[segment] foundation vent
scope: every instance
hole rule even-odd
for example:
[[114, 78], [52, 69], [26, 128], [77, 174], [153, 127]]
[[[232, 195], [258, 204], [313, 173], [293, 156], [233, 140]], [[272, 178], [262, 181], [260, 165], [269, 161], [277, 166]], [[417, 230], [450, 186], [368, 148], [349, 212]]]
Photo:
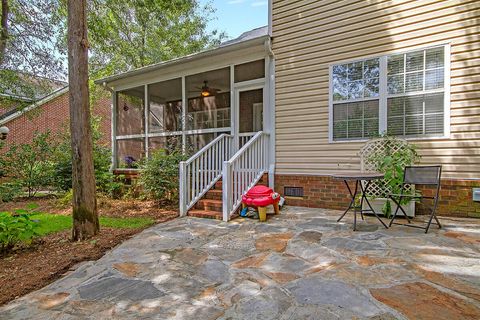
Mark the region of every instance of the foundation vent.
[[303, 187], [284, 187], [284, 196], [295, 197], [303, 197], [304, 195], [304, 191]]

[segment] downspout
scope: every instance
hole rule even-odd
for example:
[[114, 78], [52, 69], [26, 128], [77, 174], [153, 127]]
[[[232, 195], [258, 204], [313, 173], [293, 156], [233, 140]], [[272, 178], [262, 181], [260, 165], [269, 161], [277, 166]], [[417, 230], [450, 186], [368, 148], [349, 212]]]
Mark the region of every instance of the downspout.
[[268, 79], [269, 101], [269, 118], [270, 144], [269, 149], [270, 158], [268, 171], [269, 183], [269, 187], [273, 189], [275, 184], [274, 178], [275, 172], [275, 143], [276, 139], [275, 134], [275, 56], [272, 48], [271, 37], [265, 40], [264, 47], [265, 45], [265, 50], [268, 55], [267, 59], [268, 63]]

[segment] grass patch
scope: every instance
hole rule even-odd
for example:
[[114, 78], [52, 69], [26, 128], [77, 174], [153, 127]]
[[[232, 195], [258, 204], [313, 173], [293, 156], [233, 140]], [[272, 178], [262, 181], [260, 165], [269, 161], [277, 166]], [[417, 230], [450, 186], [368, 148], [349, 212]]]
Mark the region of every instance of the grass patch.
[[[37, 233], [43, 236], [49, 234], [73, 228], [72, 227], [72, 216], [41, 213], [32, 215], [31, 219], [37, 222], [36, 227]], [[126, 228], [138, 228], [148, 226], [154, 223], [153, 219], [146, 217], [134, 217], [122, 218], [100, 217], [100, 227], [106, 227], [123, 229]]]

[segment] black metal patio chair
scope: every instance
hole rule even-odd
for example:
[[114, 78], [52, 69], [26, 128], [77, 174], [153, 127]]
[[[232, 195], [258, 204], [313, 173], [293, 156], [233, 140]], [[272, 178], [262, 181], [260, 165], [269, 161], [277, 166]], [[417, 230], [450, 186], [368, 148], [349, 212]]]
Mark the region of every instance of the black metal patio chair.
[[[393, 224], [401, 225], [423, 229], [424, 229], [427, 234], [434, 217], [439, 229], [441, 225], [436, 215], [436, 211], [439, 199], [440, 183], [442, 167], [440, 166], [407, 166], [404, 170], [404, 177], [400, 194], [390, 194], [389, 197], [397, 206], [389, 225], [389, 227]], [[426, 227], [412, 224], [410, 219], [401, 205], [402, 200], [406, 198], [413, 200], [431, 199], [434, 203], [431, 207], [431, 213]], [[412, 194], [405, 194], [407, 184], [408, 185], [418, 185], [435, 186], [435, 192], [434, 196], [427, 196]], [[399, 210], [401, 211], [408, 221], [408, 224], [396, 223], [394, 221]]]

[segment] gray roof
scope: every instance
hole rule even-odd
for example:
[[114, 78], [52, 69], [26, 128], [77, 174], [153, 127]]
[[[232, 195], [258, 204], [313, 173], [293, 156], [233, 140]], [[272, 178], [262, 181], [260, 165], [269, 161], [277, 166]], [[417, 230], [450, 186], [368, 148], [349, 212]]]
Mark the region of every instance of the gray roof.
[[220, 43], [220, 47], [226, 46], [250, 40], [251, 39], [262, 37], [268, 35], [268, 26], [264, 26], [242, 33], [239, 37]]
[[96, 84], [106, 83], [152, 71], [168, 66], [189, 61], [206, 56], [222, 53], [244, 45], [249, 45], [249, 43], [254, 43], [268, 37], [268, 27], [266, 26], [245, 32], [238, 37], [234, 39], [223, 42], [217, 48], [209, 49], [192, 54], [166, 61], [161, 62], [136, 69], [118, 74], [95, 80]]

